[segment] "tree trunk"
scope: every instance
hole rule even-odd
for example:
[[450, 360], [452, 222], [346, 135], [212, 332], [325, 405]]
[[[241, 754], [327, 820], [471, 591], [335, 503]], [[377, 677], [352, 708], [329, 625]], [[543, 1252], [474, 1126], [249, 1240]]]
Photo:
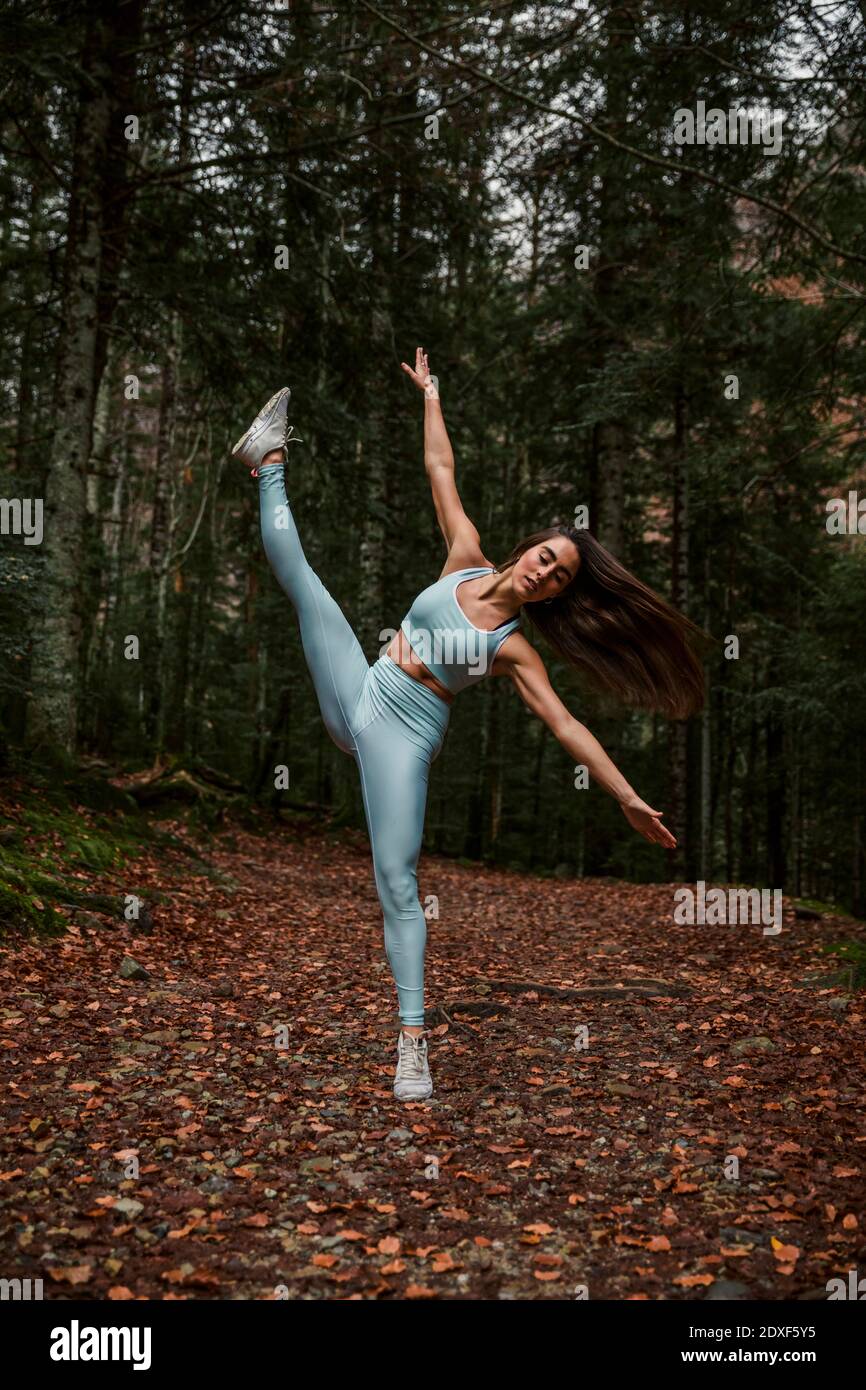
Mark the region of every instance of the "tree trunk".
[[[627, 258], [625, 243], [628, 215], [628, 155], [608, 150], [599, 193], [599, 229], [598, 266], [594, 284], [597, 306], [599, 363], [611, 364], [623, 355], [626, 345], [618, 323], [622, 321], [622, 270]], [[597, 424], [594, 434], [595, 459], [593, 469], [598, 515], [591, 518], [592, 529], [600, 541], [620, 558], [624, 551], [623, 506], [628, 457], [628, 433], [624, 421], [615, 415]], [[627, 132], [630, 103], [629, 76], [630, 64], [625, 50], [634, 47], [634, 18], [628, 6], [610, 5], [604, 17], [606, 40], [602, 57], [605, 84], [604, 111], [599, 123], [620, 139]]]
[[[672, 463], [673, 481], [671, 562], [672, 571], [671, 580], [672, 603], [679, 610], [687, 613], [689, 597], [688, 555], [689, 547], [689, 525], [686, 404], [682, 383], [678, 381], [674, 401], [674, 434]], [[688, 829], [688, 721], [676, 720], [671, 723], [670, 784], [671, 823], [678, 842], [676, 849], [671, 852], [675, 872], [681, 877], [688, 874], [691, 859]]]
[[98, 356], [99, 312], [104, 236], [108, 204], [117, 191], [109, 178], [118, 168], [112, 150], [112, 137], [117, 135], [117, 72], [128, 63], [130, 38], [140, 23], [141, 0], [132, 0], [111, 10], [91, 12], [80, 57], [81, 77], [73, 143], [73, 170], [67, 220], [59, 357], [54, 403], [54, 425], [45, 500], [43, 607], [33, 638], [30, 701], [28, 712], [28, 740], [73, 753], [77, 737], [82, 606], [82, 564], [86, 509], [86, 472], [91, 450], [94, 406], [99, 382]]

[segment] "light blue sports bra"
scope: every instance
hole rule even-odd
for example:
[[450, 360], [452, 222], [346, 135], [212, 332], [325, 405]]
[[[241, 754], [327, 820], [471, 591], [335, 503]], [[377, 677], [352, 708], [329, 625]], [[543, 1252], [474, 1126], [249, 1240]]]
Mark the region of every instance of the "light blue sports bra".
[[470, 621], [457, 600], [457, 588], [461, 582], [475, 576], [494, 572], [493, 567], [469, 567], [447, 574], [421, 592], [415, 599], [400, 626], [418, 658], [449, 691], [456, 693], [489, 674], [501, 643], [520, 625], [520, 614], [491, 630], [479, 629]]

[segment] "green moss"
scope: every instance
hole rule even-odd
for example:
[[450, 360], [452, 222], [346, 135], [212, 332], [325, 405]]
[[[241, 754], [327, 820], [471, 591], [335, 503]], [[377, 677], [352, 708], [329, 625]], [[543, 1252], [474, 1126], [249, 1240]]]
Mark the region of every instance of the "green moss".
[[72, 861], [98, 872], [104, 872], [113, 866], [117, 857], [117, 847], [102, 838], [87, 834], [83, 834], [77, 837], [70, 838], [67, 845], [68, 854]]
[[835, 955], [842, 958], [850, 967], [850, 983], [848, 987], [858, 989], [866, 985], [866, 942], [854, 939], [850, 939], [828, 945], [822, 948], [822, 953]]
[[797, 898], [792, 900], [795, 906], [805, 907], [822, 913], [835, 914], [842, 911], [838, 905], [814, 899], [802, 898]]
[[38, 896], [0, 882], [0, 934], [4, 935], [10, 932], [22, 932], [26, 934], [55, 935], [62, 934], [66, 927], [65, 918], [43, 902]]

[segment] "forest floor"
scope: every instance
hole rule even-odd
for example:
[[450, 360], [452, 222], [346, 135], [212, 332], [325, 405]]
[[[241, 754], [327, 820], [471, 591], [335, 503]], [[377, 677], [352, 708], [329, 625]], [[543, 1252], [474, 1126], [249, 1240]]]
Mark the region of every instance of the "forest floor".
[[[766, 935], [760, 925], [675, 925], [672, 886], [542, 878], [424, 855], [419, 866], [420, 899], [436, 894], [439, 914], [428, 921], [426, 984], [433, 1097], [403, 1104], [392, 1096], [398, 1018], [366, 838], [299, 822], [259, 834], [233, 829], [210, 837], [200, 859], [146, 846], [125, 862], [121, 890], [154, 902], [152, 929], [79, 911], [65, 935], [6, 939], [0, 954], [0, 1035], [5, 1077], [0, 1163], [0, 1265], [4, 1277], [43, 1278], [46, 1299], [309, 1299], [825, 1299], [828, 1280], [866, 1262], [862, 1225], [866, 1144], [863, 991], [844, 987], [827, 943], [865, 938], [866, 924], [827, 913], [802, 921], [786, 898], [782, 933]], [[82, 883], [117, 891], [118, 872], [79, 871]]]

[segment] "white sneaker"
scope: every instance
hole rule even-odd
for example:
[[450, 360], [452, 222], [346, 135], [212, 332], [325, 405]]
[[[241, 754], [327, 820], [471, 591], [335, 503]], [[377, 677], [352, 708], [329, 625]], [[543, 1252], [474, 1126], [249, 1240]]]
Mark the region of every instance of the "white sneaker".
[[399, 1100], [419, 1100], [427, 1098], [432, 1094], [433, 1088], [428, 1062], [426, 1037], [404, 1034], [402, 1028], [398, 1037], [398, 1058], [394, 1082], [394, 1096]]
[[286, 457], [286, 444], [293, 442], [303, 442], [298, 436], [293, 437], [294, 426], [287, 423], [287, 408], [291, 393], [289, 387], [283, 387], [271, 397], [232, 449], [232, 455], [240, 459], [249, 469], [252, 477], [258, 477], [261, 460], [271, 451], [282, 450], [284, 461]]

